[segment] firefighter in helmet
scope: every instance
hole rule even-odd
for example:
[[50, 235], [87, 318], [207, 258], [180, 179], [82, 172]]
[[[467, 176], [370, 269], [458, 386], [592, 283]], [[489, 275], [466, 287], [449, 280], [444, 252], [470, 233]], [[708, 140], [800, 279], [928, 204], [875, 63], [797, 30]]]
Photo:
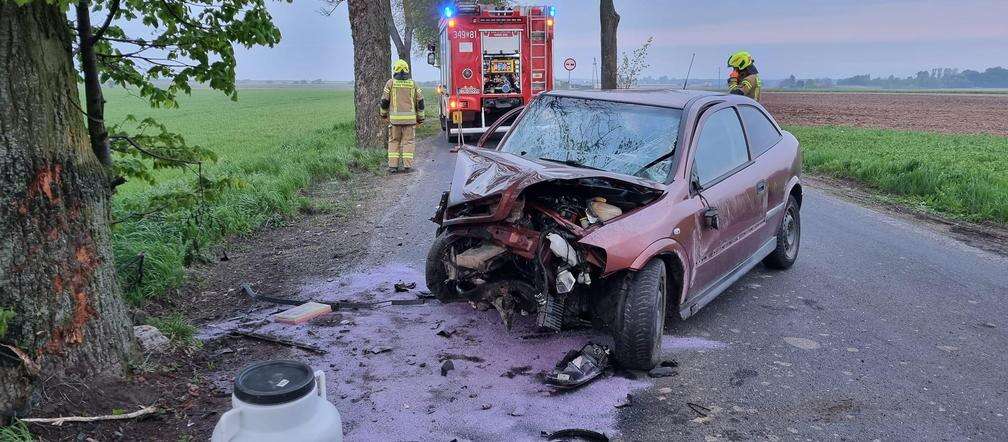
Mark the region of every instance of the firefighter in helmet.
[[380, 115], [390, 123], [388, 149], [388, 166], [390, 174], [402, 170], [411, 171], [413, 167], [415, 147], [415, 127], [424, 121], [424, 99], [421, 91], [410, 77], [410, 69], [407, 62], [400, 59], [393, 64], [393, 77], [385, 84], [380, 106]]
[[747, 51], [738, 51], [731, 55], [728, 60], [728, 66], [732, 68], [728, 82], [728, 86], [730, 94], [744, 95], [758, 101], [760, 97], [760, 92], [762, 83], [760, 79], [752, 57]]

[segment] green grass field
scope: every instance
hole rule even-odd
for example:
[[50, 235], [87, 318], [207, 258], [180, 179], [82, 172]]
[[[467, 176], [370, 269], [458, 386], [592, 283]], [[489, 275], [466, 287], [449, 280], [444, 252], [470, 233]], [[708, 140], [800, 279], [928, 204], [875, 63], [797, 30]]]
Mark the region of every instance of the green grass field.
[[898, 201], [908, 205], [972, 221], [990, 221], [1008, 225], [1008, 137], [979, 134], [945, 134], [836, 127], [785, 127], [800, 140], [804, 149], [804, 164], [807, 171], [858, 181], [883, 192], [895, 196]]
[[[193, 237], [206, 247], [230, 235], [247, 232], [291, 214], [309, 203], [297, 193], [315, 179], [350, 176], [354, 171], [377, 170], [385, 152], [363, 152], [354, 146], [352, 91], [298, 88], [241, 90], [237, 103], [214, 91], [194, 90], [192, 96], [182, 98], [180, 109], [151, 109], [146, 103], [119, 89], [107, 91], [107, 119], [115, 123], [127, 114], [156, 117], [171, 130], [183, 134], [189, 143], [202, 145], [215, 151], [220, 159], [205, 170], [208, 175], [231, 174], [239, 183], [198, 210], [162, 211], [140, 219], [131, 219], [115, 225], [113, 229], [114, 250], [127, 298], [135, 302], [159, 294], [183, 281], [185, 263], [194, 261], [191, 244]], [[120, 219], [150, 210], [151, 197], [181, 186], [195, 174], [172, 170], [157, 173], [158, 183], [154, 186], [133, 182], [120, 186], [113, 202], [114, 219]], [[136, 284], [136, 265], [127, 265], [139, 253], [145, 253], [143, 281]]]

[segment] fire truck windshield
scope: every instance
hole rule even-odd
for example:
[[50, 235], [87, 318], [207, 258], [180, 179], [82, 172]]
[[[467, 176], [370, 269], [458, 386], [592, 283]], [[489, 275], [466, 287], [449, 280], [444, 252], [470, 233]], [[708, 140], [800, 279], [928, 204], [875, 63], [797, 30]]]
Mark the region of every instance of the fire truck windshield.
[[662, 182], [668, 177], [672, 166], [672, 152], [675, 146], [682, 110], [608, 101], [556, 96], [543, 96], [534, 101], [500, 147], [501, 151], [536, 160], [548, 161], [630, 175]]

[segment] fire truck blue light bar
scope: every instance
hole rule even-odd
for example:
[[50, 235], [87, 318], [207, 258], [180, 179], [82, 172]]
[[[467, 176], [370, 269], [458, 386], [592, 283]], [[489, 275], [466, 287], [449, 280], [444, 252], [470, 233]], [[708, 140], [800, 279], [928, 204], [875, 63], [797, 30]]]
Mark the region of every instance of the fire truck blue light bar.
[[450, 18], [454, 16], [455, 12], [454, 8], [450, 6], [446, 6], [443, 10], [443, 16], [446, 18]]
[[554, 17], [556, 14], [556, 7], [554, 6], [550, 6], [549, 9], [549, 16]]

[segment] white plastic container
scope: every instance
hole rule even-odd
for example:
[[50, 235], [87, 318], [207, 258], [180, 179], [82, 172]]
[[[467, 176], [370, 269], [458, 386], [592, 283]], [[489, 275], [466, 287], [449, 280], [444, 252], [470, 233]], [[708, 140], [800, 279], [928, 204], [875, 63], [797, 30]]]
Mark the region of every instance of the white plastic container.
[[340, 414], [334, 405], [326, 400], [326, 385], [324, 371], [314, 371], [306, 364], [296, 361], [266, 361], [250, 365], [242, 370], [236, 378], [232, 398], [232, 409], [221, 416], [212, 435], [211, 442], [265, 442], [269, 441], [300, 442], [342, 441], [342, 426]]

